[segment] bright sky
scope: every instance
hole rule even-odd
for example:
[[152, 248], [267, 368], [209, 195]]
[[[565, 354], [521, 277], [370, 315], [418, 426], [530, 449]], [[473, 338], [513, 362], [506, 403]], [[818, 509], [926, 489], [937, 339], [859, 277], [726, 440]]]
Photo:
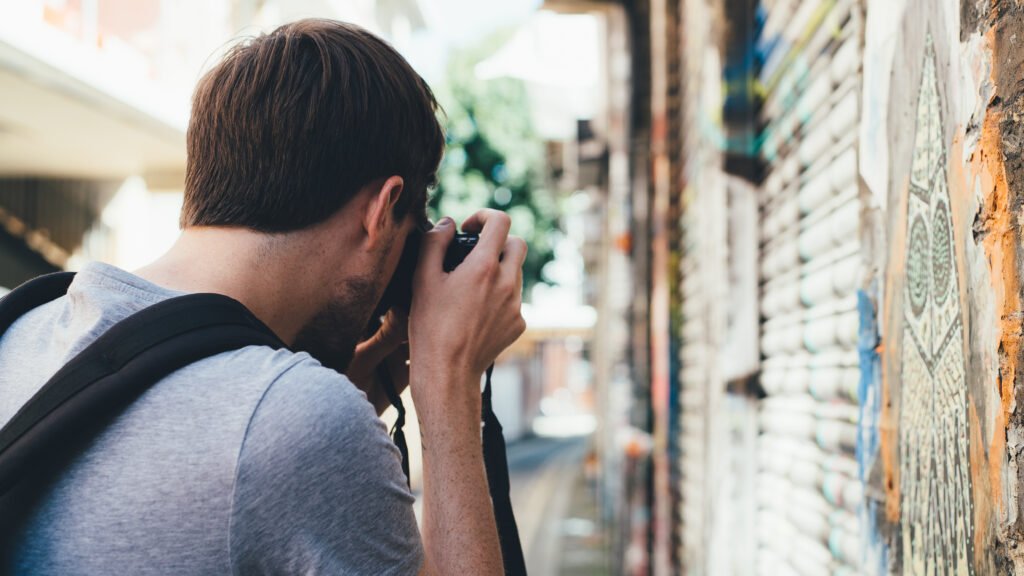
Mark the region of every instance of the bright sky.
[[506, 0], [494, 1], [466, 0], [420, 0], [429, 29], [416, 35], [413, 40], [413, 49], [405, 55], [428, 81], [438, 81], [443, 76], [447, 53], [450, 48], [471, 45], [497, 30], [522, 24], [541, 6], [543, 0]]
[[431, 14], [428, 18], [437, 18], [430, 24], [437, 27], [448, 36], [448, 41], [453, 44], [459, 44], [476, 41], [498, 28], [512, 26], [523, 22], [541, 6], [541, 0], [503, 0], [499, 1], [461, 0], [424, 0], [428, 10], [435, 10], [437, 14]]

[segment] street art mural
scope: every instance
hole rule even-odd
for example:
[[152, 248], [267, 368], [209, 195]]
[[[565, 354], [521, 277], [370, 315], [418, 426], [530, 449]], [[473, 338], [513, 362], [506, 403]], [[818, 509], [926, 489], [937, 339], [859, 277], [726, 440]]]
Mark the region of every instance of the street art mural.
[[[1024, 184], [1019, 119], [1024, 113], [1024, 54], [1017, 39], [1024, 37], [1024, 5], [966, 20], [939, 0], [907, 0], [906, 4], [873, 12], [866, 32], [865, 89], [860, 157], [864, 199], [875, 207], [866, 213], [864, 231], [878, 239], [864, 258], [876, 272], [867, 278], [865, 294], [877, 310], [879, 374], [875, 376], [868, 346], [864, 349], [860, 455], [865, 486], [865, 564], [874, 573], [957, 575], [1024, 574], [1024, 517], [1019, 488], [1024, 479], [1021, 465], [1024, 380], [1021, 369], [1024, 317], [1020, 286], [1021, 194]], [[873, 295], [874, 281], [883, 288]]]
[[[1024, 3], [929, 0], [790, 2], [760, 0], [758, 70], [752, 81], [763, 96], [758, 119], [760, 150], [757, 227], [759, 236], [757, 264], [746, 262], [726, 239], [708, 234], [709, 223], [720, 221], [720, 204], [687, 203], [681, 305], [689, 312], [682, 347], [683, 431], [700, 419], [680, 465], [683, 481], [699, 478], [700, 491], [689, 488], [687, 536], [682, 562], [687, 574], [889, 574], [935, 576], [1024, 575], [1024, 251]], [[752, 547], [756, 565], [708, 561], [727, 507], [711, 497], [745, 481], [751, 472], [708, 465], [707, 453], [724, 453], [708, 431], [711, 380], [694, 366], [714, 365], [716, 355], [738, 365], [727, 338], [711, 338], [695, 320], [722, 301], [736, 312], [735, 299], [721, 291], [727, 279], [697, 276], [713, 266], [757, 282], [760, 296], [759, 435], [752, 448], [757, 489], [753, 504], [756, 541], [746, 548], [735, 530], [726, 532], [730, 561]], [[844, 445], [821, 433], [857, 421], [856, 465], [844, 468], [848, 481], [840, 499], [832, 481], [835, 462], [852, 463]], [[859, 375], [856, 419], [829, 420], [849, 399], [846, 374]], [[855, 357], [845, 333], [854, 305], [860, 330]], [[688, 60], [711, 41], [708, 32], [695, 25]], [[689, 76], [684, 87], [723, 86], [722, 79]], [[857, 130], [822, 128], [856, 116]], [[834, 312], [844, 320], [833, 324], [809, 322]], [[713, 294], [686, 288], [699, 282], [717, 288]], [[686, 157], [697, 157], [709, 144], [699, 141]], [[843, 359], [821, 370], [825, 358], [841, 354]], [[688, 180], [701, 197], [710, 188]], [[840, 254], [855, 264], [840, 270]], [[746, 504], [736, 497], [727, 504], [739, 508]]]
[[906, 206], [905, 236], [906, 280], [903, 291], [902, 338], [899, 429], [901, 542], [904, 574], [973, 574], [972, 561], [973, 523], [968, 438], [967, 391], [959, 273], [953, 240], [950, 201], [946, 172], [947, 159], [939, 97], [933, 39], [927, 35], [917, 105], [916, 132]]

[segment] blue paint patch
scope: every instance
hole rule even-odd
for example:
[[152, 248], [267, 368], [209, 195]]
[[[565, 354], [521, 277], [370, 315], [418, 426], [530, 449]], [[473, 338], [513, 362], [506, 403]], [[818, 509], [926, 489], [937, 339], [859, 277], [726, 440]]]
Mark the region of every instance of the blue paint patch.
[[884, 494], [884, 490], [876, 491], [868, 484], [871, 471], [877, 459], [880, 445], [880, 422], [882, 402], [881, 360], [878, 351], [880, 340], [877, 318], [873, 295], [878, 293], [878, 281], [873, 281], [868, 291], [859, 290], [857, 296], [859, 320], [858, 350], [861, 375], [858, 388], [859, 411], [858, 436], [856, 451], [860, 480], [864, 488], [865, 497], [860, 507], [860, 516], [864, 537], [862, 541], [863, 565], [868, 573], [885, 574], [888, 570], [888, 548], [874, 520], [881, 517], [880, 508], [884, 506], [884, 500], [875, 499], [870, 494], [879, 493]]
[[857, 303], [859, 319], [858, 350], [859, 354], [860, 378], [858, 389], [858, 400], [860, 406], [858, 440], [856, 453], [861, 481], [865, 482], [871, 466], [878, 452], [879, 444], [879, 433], [878, 422], [881, 411], [881, 364], [877, 349], [880, 342], [874, 304], [865, 290], [859, 290]]

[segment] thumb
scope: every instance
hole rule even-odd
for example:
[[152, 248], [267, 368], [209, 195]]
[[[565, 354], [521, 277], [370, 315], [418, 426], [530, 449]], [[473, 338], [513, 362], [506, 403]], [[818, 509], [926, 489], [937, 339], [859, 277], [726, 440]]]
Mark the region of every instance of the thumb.
[[429, 231], [424, 234], [421, 248], [420, 259], [417, 265], [417, 274], [442, 271], [443, 261], [445, 253], [456, 233], [454, 221], [448, 217], [444, 217]]

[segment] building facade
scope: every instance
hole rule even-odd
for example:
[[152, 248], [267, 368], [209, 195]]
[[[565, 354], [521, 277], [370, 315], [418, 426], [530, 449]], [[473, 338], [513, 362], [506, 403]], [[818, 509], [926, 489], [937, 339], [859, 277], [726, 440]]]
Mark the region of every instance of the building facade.
[[29, 0], [7, 3], [0, 10], [0, 290], [9, 289], [38, 274], [77, 267], [85, 260], [99, 259], [130, 269], [143, 265], [163, 252], [177, 237], [177, 215], [184, 186], [186, 130], [192, 89], [200, 76], [236, 38], [267, 31], [284, 22], [315, 14], [357, 23], [388, 38], [405, 51], [410, 34], [426, 25], [417, 0], [332, 2], [324, 0], [279, 1], [133, 0]]
[[941, 0], [638, 0], [623, 3], [630, 51], [629, 264], [632, 270], [629, 343], [630, 426], [649, 435], [649, 448], [633, 467], [619, 467], [613, 495], [628, 504], [617, 520], [627, 525], [618, 565], [624, 574], [1022, 574], [1019, 458], [1022, 330], [1020, 211], [1024, 197], [1020, 143], [1024, 10], [1015, 3]]

